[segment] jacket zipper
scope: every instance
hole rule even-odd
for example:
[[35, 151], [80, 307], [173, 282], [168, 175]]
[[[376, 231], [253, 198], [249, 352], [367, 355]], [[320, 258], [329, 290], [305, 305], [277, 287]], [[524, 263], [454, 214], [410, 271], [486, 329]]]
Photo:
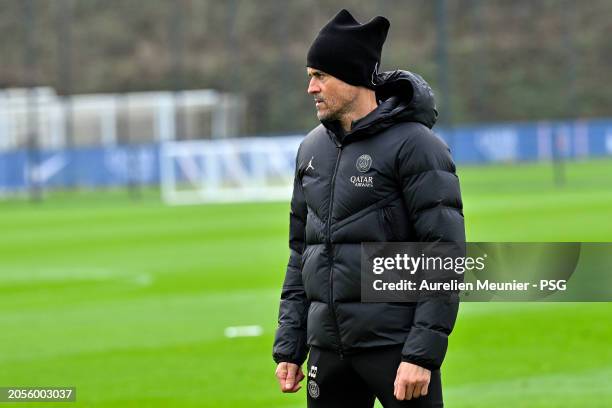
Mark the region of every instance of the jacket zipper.
[[327, 238], [329, 254], [330, 275], [329, 276], [329, 301], [331, 314], [338, 338], [338, 344], [339, 348], [338, 351], [341, 359], [343, 359], [344, 352], [342, 343], [341, 336], [333, 301], [333, 251], [331, 241], [331, 223], [333, 204], [333, 198], [335, 186], [335, 181], [341, 155], [342, 151], [342, 145], [336, 144], [338, 152], [330, 186], [330, 198], [327, 225]]

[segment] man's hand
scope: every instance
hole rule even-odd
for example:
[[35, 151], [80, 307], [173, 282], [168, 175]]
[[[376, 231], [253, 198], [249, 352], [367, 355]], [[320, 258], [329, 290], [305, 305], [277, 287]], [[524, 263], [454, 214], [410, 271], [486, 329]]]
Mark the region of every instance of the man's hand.
[[277, 365], [275, 374], [279, 382], [280, 386], [282, 392], [287, 393], [294, 393], [298, 391], [302, 386], [298, 384], [305, 378], [300, 366], [292, 363], [282, 362]]
[[431, 376], [431, 371], [417, 365], [406, 362], [401, 362], [398, 368], [394, 385], [394, 396], [399, 400], [408, 400], [427, 395]]

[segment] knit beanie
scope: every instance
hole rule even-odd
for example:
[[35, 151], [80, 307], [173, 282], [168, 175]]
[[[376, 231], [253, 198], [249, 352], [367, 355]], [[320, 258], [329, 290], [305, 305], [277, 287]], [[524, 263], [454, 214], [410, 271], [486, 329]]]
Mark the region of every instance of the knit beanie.
[[381, 56], [382, 49], [390, 24], [386, 18], [378, 16], [367, 23], [361, 25], [347, 10], [343, 9], [322, 28], [309, 49], [307, 56], [307, 67], [320, 70], [352, 85], [366, 87], [371, 89], [375, 87], [373, 76], [377, 74]]

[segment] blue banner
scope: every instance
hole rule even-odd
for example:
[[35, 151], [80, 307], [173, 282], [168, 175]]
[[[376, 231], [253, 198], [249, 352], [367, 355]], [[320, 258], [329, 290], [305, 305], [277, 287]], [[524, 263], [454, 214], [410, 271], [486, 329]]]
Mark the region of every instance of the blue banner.
[[[612, 155], [612, 120], [588, 120], [510, 123], [485, 125], [459, 126], [452, 128], [436, 128], [436, 132], [447, 142], [457, 163], [471, 164], [589, 158]], [[26, 149], [0, 152], [0, 193], [24, 190], [33, 183], [45, 188], [82, 187], [94, 188], [120, 186], [131, 184], [146, 185], [157, 185], [160, 181], [160, 144], [146, 144], [141, 145], [34, 151]], [[249, 160], [245, 153], [231, 157], [240, 161]], [[221, 168], [219, 176], [223, 176], [232, 169]], [[248, 142], [247, 138], [234, 141], [234, 143]], [[296, 136], [296, 142], [302, 137]], [[222, 144], [228, 141], [218, 140]]]

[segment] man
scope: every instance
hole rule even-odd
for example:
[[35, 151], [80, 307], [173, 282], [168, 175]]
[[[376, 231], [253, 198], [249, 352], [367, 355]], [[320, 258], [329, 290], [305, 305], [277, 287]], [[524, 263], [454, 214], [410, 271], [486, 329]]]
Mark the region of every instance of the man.
[[362, 303], [360, 296], [360, 242], [465, 242], [461, 195], [454, 165], [447, 146], [430, 130], [438, 117], [431, 89], [421, 77], [405, 71], [378, 73], [381, 51], [390, 24], [384, 17], [377, 17], [362, 25], [343, 9], [320, 30], [307, 55], [308, 93], [313, 96], [320, 124], [306, 136], [298, 150], [290, 219], [290, 255], [280, 302], [279, 322], [273, 353], [277, 366], [276, 374], [283, 392], [296, 392], [305, 376], [301, 368], [310, 350], [307, 372], [308, 407], [372, 407], [377, 397], [385, 407], [442, 407], [440, 369], [447, 347], [447, 339], [453, 328], [458, 308], [456, 299], [431, 299], [413, 303]]

